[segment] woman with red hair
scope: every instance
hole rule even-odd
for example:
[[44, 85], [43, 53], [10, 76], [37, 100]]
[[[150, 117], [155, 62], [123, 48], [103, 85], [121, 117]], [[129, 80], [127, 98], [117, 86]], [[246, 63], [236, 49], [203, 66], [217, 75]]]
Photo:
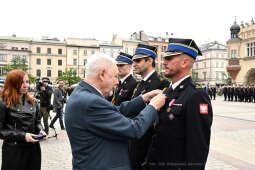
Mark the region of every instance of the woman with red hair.
[[[28, 76], [25, 72], [19, 69], [17, 69], [9, 72], [6, 78], [5, 83], [0, 96], [0, 139], [4, 140], [2, 148], [2, 170], [41, 170], [41, 151], [39, 143], [38, 134], [47, 135], [43, 130], [40, 120], [38, 105], [36, 103], [28, 94], [29, 83]], [[42, 139], [46, 140], [47, 136]]]

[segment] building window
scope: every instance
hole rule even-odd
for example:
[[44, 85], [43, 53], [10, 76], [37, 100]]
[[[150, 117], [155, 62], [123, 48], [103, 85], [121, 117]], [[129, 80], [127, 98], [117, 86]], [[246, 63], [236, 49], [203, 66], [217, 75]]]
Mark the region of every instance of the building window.
[[4, 73], [3, 66], [0, 66], [0, 75], [3, 75]]
[[0, 54], [0, 61], [5, 61], [5, 56], [2, 54]]
[[231, 51], [231, 58], [237, 58], [237, 50], [233, 49]]
[[41, 53], [41, 49], [42, 48], [38, 47], [37, 46], [36, 51], [38, 54]]
[[25, 55], [24, 55], [21, 57], [25, 60], [27, 60], [27, 56]]
[[204, 62], [204, 68], [206, 68], [206, 62]]
[[203, 79], [206, 80], [206, 72], [203, 72]]
[[58, 77], [62, 76], [62, 70], [58, 70]]
[[58, 54], [61, 55], [62, 55], [62, 49], [58, 49]]
[[84, 67], [86, 65], [87, 61], [87, 59], [84, 59]]
[[216, 72], [216, 80], [219, 80], [219, 72]]
[[255, 56], [255, 42], [253, 42], [253, 56]]
[[62, 60], [58, 60], [58, 65], [61, 66], [62, 66]]
[[224, 62], [221, 62], [221, 68], [224, 68]]
[[73, 59], [73, 65], [75, 65], [76, 67], [77, 63], [77, 59]]
[[96, 53], [95, 52], [93, 49], [91, 52], [92, 55]]
[[77, 49], [74, 49], [73, 51], [73, 55], [77, 55]]
[[196, 69], [198, 69], [198, 63], [196, 63]]
[[221, 72], [221, 78], [223, 81], [225, 77], [225, 73], [223, 72]]
[[255, 42], [251, 42], [253, 43], [247, 43], [247, 48], [246, 46], [247, 50], [247, 56], [254, 56], [255, 54]]
[[86, 56], [87, 54], [87, 50], [84, 50], [83, 54]]
[[47, 70], [47, 77], [51, 77], [51, 70]]
[[83, 72], [83, 78], [85, 78], [85, 69]]
[[216, 58], [219, 58], [219, 54], [216, 54]]
[[39, 69], [37, 70], [36, 71], [36, 75], [37, 77], [41, 77], [41, 70]]
[[36, 64], [39, 65], [41, 65], [41, 59], [39, 58], [36, 59]]
[[216, 62], [216, 68], [220, 67], [219, 66], [219, 62]]
[[128, 53], [128, 48], [125, 48], [125, 53]]
[[47, 48], [47, 54], [51, 54], [51, 48]]
[[47, 59], [47, 65], [51, 65], [51, 59]]

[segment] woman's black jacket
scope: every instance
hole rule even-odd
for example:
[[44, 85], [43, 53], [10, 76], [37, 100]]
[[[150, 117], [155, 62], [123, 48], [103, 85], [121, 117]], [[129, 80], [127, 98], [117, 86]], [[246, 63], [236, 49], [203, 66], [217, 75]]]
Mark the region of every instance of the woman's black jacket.
[[23, 103], [24, 104], [18, 104], [14, 107], [7, 108], [7, 106], [5, 102], [1, 97], [0, 100], [0, 139], [2, 139], [6, 141], [7, 142], [26, 142], [25, 138], [25, 134], [28, 133], [39, 134], [39, 133], [42, 129], [42, 127], [39, 113], [39, 109], [37, 103], [33, 105], [27, 100], [25, 99]]

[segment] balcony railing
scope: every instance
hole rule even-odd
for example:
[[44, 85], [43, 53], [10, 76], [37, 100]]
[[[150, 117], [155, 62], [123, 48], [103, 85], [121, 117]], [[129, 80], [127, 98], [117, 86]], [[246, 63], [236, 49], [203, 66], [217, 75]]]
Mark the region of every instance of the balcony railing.
[[229, 59], [228, 64], [229, 66], [233, 66], [240, 65], [239, 59], [234, 58], [230, 58], [232, 59]]

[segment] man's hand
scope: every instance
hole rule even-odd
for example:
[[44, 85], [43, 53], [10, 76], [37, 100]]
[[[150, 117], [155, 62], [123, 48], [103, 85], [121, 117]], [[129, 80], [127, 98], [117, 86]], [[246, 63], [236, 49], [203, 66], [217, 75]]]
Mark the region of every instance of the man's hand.
[[151, 91], [143, 95], [142, 96], [143, 99], [145, 103], [147, 103], [155, 96], [163, 92], [161, 91], [163, 90], [154, 90], [152, 91]]
[[151, 100], [149, 104], [153, 106], [156, 110], [160, 110], [161, 107], [164, 106], [166, 98], [167, 97], [163, 94], [161, 93], [159, 94], [151, 99]]

